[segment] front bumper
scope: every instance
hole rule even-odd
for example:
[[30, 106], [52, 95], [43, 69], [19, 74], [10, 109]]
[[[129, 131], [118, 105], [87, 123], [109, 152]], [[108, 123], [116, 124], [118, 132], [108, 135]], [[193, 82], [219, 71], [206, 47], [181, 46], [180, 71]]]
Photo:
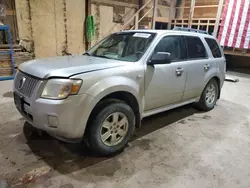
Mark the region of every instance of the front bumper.
[[[71, 140], [81, 140], [84, 133], [88, 117], [90, 112], [88, 110], [88, 105], [90, 105], [93, 98], [88, 95], [83, 94], [81, 95], [77, 95], [71, 96], [64, 100], [53, 100], [38, 98], [28, 103], [23, 96], [22, 105], [21, 109], [19, 105], [15, 104], [17, 108], [23, 117], [33, 126], [37, 128], [46, 132], [52, 136], [61, 140], [71, 142]], [[15, 95], [22, 96], [22, 95], [15, 90]]]

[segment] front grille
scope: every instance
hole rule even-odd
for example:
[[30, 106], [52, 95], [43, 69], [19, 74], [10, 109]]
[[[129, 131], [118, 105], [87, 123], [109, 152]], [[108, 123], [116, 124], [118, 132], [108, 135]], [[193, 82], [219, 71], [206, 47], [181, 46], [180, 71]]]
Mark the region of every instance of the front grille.
[[39, 79], [34, 77], [32, 77], [26, 74], [19, 71], [16, 75], [15, 77], [14, 84], [15, 89], [19, 91], [19, 92], [25, 96], [30, 97], [31, 97], [32, 94], [35, 88], [39, 81]]

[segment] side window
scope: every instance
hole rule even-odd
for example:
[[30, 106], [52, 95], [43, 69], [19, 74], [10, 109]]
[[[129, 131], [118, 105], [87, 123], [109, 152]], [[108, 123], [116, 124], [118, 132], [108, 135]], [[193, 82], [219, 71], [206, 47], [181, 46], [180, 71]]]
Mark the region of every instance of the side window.
[[188, 58], [191, 59], [200, 59], [205, 58], [207, 57], [207, 53], [205, 48], [200, 38], [198, 37], [186, 36], [187, 49], [188, 53]]
[[155, 48], [154, 53], [161, 52], [169, 52], [171, 55], [171, 60], [173, 61], [177, 61], [184, 60], [186, 57], [186, 52], [183, 43], [182, 36], [166, 36], [159, 42]]
[[217, 43], [214, 39], [209, 38], [205, 38], [206, 41], [212, 53], [214, 58], [218, 58], [222, 57], [222, 55], [219, 47]]

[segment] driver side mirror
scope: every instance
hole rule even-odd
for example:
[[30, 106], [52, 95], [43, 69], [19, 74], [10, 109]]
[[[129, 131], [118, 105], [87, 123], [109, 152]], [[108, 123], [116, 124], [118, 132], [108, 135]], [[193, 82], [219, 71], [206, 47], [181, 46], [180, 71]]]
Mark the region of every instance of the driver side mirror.
[[154, 54], [151, 58], [151, 59], [148, 63], [148, 65], [163, 64], [170, 64], [171, 62], [171, 54], [167, 52], [158, 52]]

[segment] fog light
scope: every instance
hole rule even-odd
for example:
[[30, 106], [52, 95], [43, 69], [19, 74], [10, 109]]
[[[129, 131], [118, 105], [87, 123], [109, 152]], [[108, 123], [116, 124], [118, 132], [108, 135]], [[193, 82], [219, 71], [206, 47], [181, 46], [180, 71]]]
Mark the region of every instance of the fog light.
[[49, 115], [48, 118], [48, 122], [50, 127], [55, 128], [57, 128], [58, 124], [58, 118], [55, 116], [53, 116]]

